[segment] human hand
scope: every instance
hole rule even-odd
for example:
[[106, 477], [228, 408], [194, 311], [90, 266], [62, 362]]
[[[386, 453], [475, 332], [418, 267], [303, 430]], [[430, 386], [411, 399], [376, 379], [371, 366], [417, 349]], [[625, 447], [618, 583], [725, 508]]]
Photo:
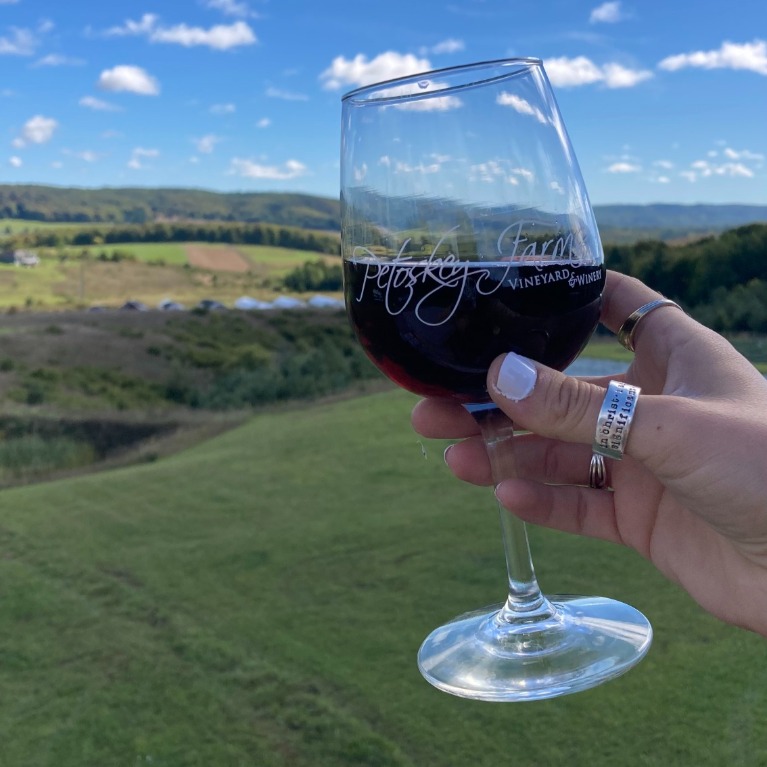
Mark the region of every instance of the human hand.
[[[500, 503], [526, 522], [625, 544], [649, 559], [665, 575], [682, 586], [702, 606], [720, 619], [767, 635], [767, 381], [727, 342], [674, 307], [663, 307], [645, 316], [635, 330], [636, 357], [624, 375], [588, 379], [571, 377], [513, 354], [496, 359], [488, 372], [488, 391], [494, 401], [519, 427], [533, 432], [514, 438], [518, 478], [503, 479], [495, 489]], [[476, 484], [492, 484], [490, 465], [476, 422], [463, 407], [450, 401], [427, 399], [417, 403], [412, 416], [414, 428], [425, 437], [462, 440], [446, 450], [446, 463], [457, 477]], [[610, 377], [642, 387], [622, 462], [606, 460], [608, 491], [585, 487], [597, 418]], [[629, 313], [660, 296], [637, 280], [608, 271], [601, 322], [615, 333]]]

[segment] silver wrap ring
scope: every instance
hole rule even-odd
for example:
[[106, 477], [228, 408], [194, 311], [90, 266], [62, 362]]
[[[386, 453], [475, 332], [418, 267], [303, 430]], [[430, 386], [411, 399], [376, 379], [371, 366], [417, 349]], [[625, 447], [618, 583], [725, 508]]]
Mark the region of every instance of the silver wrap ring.
[[593, 453], [616, 460], [621, 460], [626, 449], [626, 445], [641, 388], [620, 381], [610, 380], [598, 416], [592, 449]]
[[681, 310], [680, 306], [672, 300], [664, 298], [660, 298], [652, 301], [642, 306], [630, 314], [628, 318], [624, 321], [619, 330], [617, 336], [619, 343], [631, 352], [635, 352], [634, 338], [634, 334], [640, 320], [654, 310], [664, 306], [671, 306]]
[[595, 489], [603, 489], [606, 484], [606, 468], [604, 459], [602, 455], [598, 453], [593, 453], [591, 458], [589, 472], [589, 487]]

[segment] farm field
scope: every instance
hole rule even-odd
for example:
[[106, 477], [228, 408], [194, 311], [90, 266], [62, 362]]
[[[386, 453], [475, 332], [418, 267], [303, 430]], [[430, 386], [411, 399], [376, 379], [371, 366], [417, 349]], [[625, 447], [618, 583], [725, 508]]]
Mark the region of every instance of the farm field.
[[168, 298], [192, 306], [206, 297], [230, 304], [238, 297], [245, 294], [263, 300], [271, 300], [282, 292], [277, 283], [287, 273], [308, 261], [321, 260], [329, 264], [338, 263], [338, 259], [329, 255], [272, 246], [238, 246], [204, 243], [122, 243], [106, 246], [69, 247], [60, 249], [37, 249], [42, 262], [35, 268], [22, 268], [0, 264], [0, 309], [16, 308], [49, 309], [82, 308], [94, 305], [119, 306], [128, 300], [139, 300], [151, 307]]
[[453, 615], [502, 598], [505, 575], [492, 493], [454, 481], [441, 461], [442, 442], [420, 444], [408, 425], [412, 396], [391, 392], [347, 401], [258, 414], [245, 425], [187, 451], [141, 466], [4, 491], [0, 525], [0, 622], [0, 731], [4, 764], [67, 767], [126, 765], [305, 767], [466, 767], [567, 765], [599, 767], [621, 763], [663, 767], [758, 765], [767, 762], [767, 693], [764, 639], [714, 621], [631, 551], [536, 529], [530, 531], [539, 577], [548, 590], [612, 595], [640, 607], [654, 623], [656, 643], [643, 663], [624, 677], [597, 689], [558, 700], [527, 704], [489, 704], [460, 700], [433, 690], [415, 670], [415, 653], [426, 632]]

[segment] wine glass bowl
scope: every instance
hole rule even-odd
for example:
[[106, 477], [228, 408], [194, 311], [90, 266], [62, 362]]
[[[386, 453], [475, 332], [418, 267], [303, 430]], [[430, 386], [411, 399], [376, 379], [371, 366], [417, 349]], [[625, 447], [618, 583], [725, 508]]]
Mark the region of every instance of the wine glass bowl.
[[[598, 322], [605, 276], [603, 255], [596, 224], [577, 162], [540, 60], [510, 59], [439, 70], [357, 89], [343, 97], [341, 170], [342, 248], [346, 307], [353, 327], [369, 358], [394, 382], [419, 395], [449, 398], [463, 403], [479, 422], [497, 482], [515, 474], [513, 426], [488, 398], [486, 372], [495, 357], [510, 350], [562, 371], [581, 352]], [[653, 633], [645, 617], [624, 603], [599, 597], [543, 597], [535, 578], [523, 523], [501, 509], [509, 593], [505, 604], [465, 615], [433, 631], [419, 650], [419, 669], [432, 684], [452, 694], [488, 700], [525, 700], [555, 696], [592, 686], [626, 671], [646, 653]]]

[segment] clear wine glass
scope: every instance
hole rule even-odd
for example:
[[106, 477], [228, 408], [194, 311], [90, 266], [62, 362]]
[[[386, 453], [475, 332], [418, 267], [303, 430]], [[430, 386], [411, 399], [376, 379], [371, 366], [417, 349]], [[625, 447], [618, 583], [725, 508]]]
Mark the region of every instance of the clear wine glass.
[[[457, 399], [477, 418], [490, 456], [495, 482], [515, 474], [513, 426], [488, 398], [485, 375], [494, 357], [511, 350], [562, 370], [580, 353], [598, 322], [605, 271], [598, 232], [578, 165], [541, 62], [535, 59], [511, 59], [438, 70], [360, 88], [343, 96], [341, 177], [342, 231], [346, 308], [357, 335], [371, 360], [394, 382], [416, 394]], [[604, 597], [543, 596], [536, 581], [524, 523], [501, 508], [500, 513], [508, 576], [508, 596], [503, 604], [462, 615], [430, 633], [419, 650], [418, 665], [426, 680], [448, 693], [475, 699], [509, 701], [548, 698], [585, 689], [622, 674], [639, 661], [650, 647], [652, 632], [648, 619], [629, 605]]]

